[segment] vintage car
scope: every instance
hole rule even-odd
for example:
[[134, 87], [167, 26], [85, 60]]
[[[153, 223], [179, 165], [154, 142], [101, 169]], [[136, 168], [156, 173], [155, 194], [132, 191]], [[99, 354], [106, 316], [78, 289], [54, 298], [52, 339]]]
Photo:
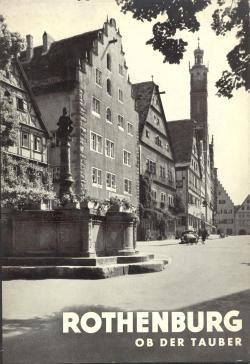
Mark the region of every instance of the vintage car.
[[199, 238], [197, 234], [194, 230], [186, 230], [182, 232], [181, 236], [180, 240], [181, 238], [180, 244], [187, 244], [192, 243], [190, 244], [197, 243], [198, 243]]

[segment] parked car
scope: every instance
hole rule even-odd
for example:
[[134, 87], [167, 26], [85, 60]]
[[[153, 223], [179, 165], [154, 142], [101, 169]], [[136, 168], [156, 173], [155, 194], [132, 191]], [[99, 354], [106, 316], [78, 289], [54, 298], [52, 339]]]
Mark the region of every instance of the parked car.
[[199, 238], [197, 234], [194, 230], [186, 230], [182, 232], [181, 236], [180, 240], [181, 238], [180, 244], [187, 244], [192, 243], [190, 244], [197, 243], [198, 243]]

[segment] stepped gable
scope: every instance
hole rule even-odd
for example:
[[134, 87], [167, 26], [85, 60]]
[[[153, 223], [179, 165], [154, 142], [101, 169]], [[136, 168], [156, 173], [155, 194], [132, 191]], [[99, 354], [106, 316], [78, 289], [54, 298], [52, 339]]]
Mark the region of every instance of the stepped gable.
[[168, 122], [168, 128], [170, 136], [171, 144], [174, 156], [175, 163], [190, 163], [191, 159], [193, 145], [194, 129], [194, 121], [189, 119], [183, 119], [185, 120], [180, 120]]
[[228, 199], [229, 201], [230, 199], [231, 204], [234, 205], [233, 201], [232, 200], [227, 191], [219, 179], [217, 179], [219, 187], [221, 188]]
[[133, 95], [135, 99], [136, 105], [136, 109], [139, 114], [139, 127], [140, 137], [145, 124], [151, 103], [153, 93], [155, 85], [153, 81], [147, 81], [149, 82], [145, 82], [137, 83], [132, 85]]
[[25, 71], [28, 75], [29, 79], [34, 80], [46, 80], [50, 79], [66, 80], [76, 81], [76, 76], [75, 69], [79, 58], [83, 58], [88, 59], [88, 54], [93, 48], [93, 42], [100, 39], [100, 32], [103, 32], [103, 29], [99, 29], [88, 32], [68, 38], [57, 41], [53, 41], [45, 54], [43, 51], [43, 46], [34, 47], [34, 52], [33, 56], [29, 62], [26, 62], [26, 51], [21, 52], [20, 60], [23, 64]]

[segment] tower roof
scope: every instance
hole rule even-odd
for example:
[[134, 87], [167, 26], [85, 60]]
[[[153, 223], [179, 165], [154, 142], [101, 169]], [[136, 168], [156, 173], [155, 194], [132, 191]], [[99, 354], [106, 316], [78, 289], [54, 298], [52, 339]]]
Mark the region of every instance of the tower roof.
[[200, 47], [200, 39], [198, 36], [198, 45], [196, 49], [194, 50], [195, 64], [195, 65], [199, 65], [203, 64], [203, 58], [204, 52]]

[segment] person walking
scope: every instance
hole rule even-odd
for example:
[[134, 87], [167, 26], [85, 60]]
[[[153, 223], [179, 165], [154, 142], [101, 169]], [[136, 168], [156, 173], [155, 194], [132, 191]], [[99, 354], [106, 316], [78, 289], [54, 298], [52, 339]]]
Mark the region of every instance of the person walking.
[[150, 241], [151, 239], [151, 232], [150, 228], [147, 228], [146, 233], [146, 241]]
[[201, 236], [202, 240], [202, 243], [205, 244], [205, 241], [208, 235], [208, 233], [206, 229], [205, 228], [202, 232]]

